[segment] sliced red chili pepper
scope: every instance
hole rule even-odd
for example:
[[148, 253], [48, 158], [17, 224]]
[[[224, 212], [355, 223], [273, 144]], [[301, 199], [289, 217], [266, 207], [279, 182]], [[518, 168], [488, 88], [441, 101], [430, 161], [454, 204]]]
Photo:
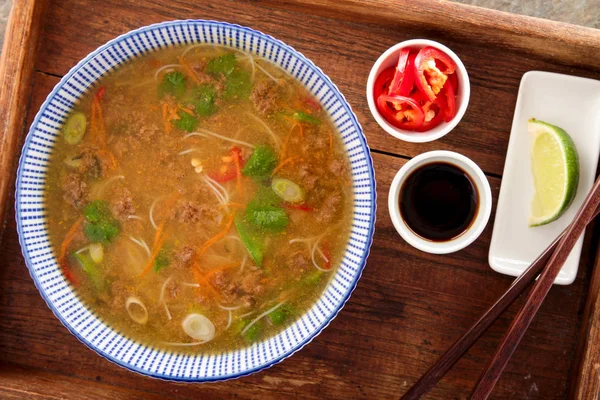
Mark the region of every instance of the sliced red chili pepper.
[[415, 70], [414, 65], [416, 57], [416, 53], [409, 54], [409, 55], [403, 70], [401, 72], [397, 67], [393, 81], [390, 85], [389, 92], [390, 95], [394, 95], [409, 96], [413, 89], [415, 81]]
[[102, 100], [103, 97], [105, 93], [105, 87], [103, 86], [101, 87], [100, 87], [96, 93], [96, 97], [99, 101]]
[[448, 80], [453, 87], [455, 96], [458, 94], [458, 78], [456, 73], [452, 73], [454, 74], [450, 74]]
[[388, 94], [392, 95], [396, 94], [403, 95], [407, 94], [400, 94], [399, 91], [402, 82], [407, 70], [408, 60], [410, 55], [410, 51], [407, 47], [406, 49], [402, 49], [399, 55], [397, 64], [394, 71], [394, 76], [392, 81], [389, 87]]
[[377, 77], [374, 87], [373, 91], [374, 99], [377, 100], [380, 95], [384, 93], [388, 94], [388, 90], [390, 86], [392, 80], [394, 76], [395, 71], [396, 70], [392, 67], [381, 72]]
[[243, 160], [241, 156], [241, 151], [238, 147], [234, 146], [229, 152], [229, 156], [233, 158], [232, 162], [224, 164], [225, 169], [224, 171], [220, 170], [216, 172], [211, 172], [207, 174], [210, 178], [220, 183], [226, 182], [235, 179], [237, 176], [237, 171], [236, 166], [235, 159], [239, 160], [240, 167], [244, 166]]
[[387, 121], [393, 125], [401, 129], [411, 130], [415, 130], [423, 125], [424, 119], [424, 113], [420, 104], [415, 100], [409, 97], [394, 95], [394, 96], [382, 94], [377, 99], [377, 108]]
[[291, 203], [287, 203], [283, 206], [289, 209], [302, 210], [300, 211], [312, 212], [313, 210], [313, 208], [312, 208], [305, 203], [295, 204]]
[[456, 105], [454, 88], [452, 84], [445, 86], [442, 90], [442, 94], [445, 96], [437, 96], [440, 97], [445, 97], [446, 107], [444, 111], [444, 121], [449, 122], [453, 119], [456, 114]]
[[448, 79], [448, 75], [453, 74], [456, 69], [456, 65], [450, 57], [438, 49], [431, 47], [425, 47], [418, 52], [415, 61], [415, 70], [417, 87], [428, 97], [430, 101], [434, 101]]
[[[439, 125], [443, 122], [447, 106], [446, 101], [444, 96], [438, 96], [434, 102], [426, 101], [425, 102], [422, 107], [424, 108], [425, 119], [422, 126], [416, 130], [420, 132], [424, 132], [434, 128]], [[430, 118], [429, 112], [433, 112], [436, 114]]]
[[319, 112], [321, 109], [320, 105], [313, 99], [309, 97], [306, 97], [304, 101], [306, 105], [310, 107], [313, 110], [317, 112]]

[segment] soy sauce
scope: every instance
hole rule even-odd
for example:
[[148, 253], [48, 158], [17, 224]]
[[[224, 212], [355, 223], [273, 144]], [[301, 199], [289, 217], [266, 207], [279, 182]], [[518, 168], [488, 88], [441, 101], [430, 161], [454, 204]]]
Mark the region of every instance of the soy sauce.
[[459, 236], [467, 230], [474, 220], [478, 210], [479, 197], [477, 188], [468, 174], [457, 166], [442, 162], [434, 162], [420, 167], [415, 170], [407, 177], [400, 190], [399, 203], [402, 217], [411, 230], [419, 236], [425, 239], [438, 242], [447, 241]]

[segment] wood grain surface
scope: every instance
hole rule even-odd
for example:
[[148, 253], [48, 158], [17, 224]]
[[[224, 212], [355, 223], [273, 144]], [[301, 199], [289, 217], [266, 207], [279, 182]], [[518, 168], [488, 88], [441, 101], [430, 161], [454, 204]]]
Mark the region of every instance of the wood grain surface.
[[[580, 64], [577, 54], [598, 44], [598, 32], [520, 17], [518, 27], [511, 25], [509, 16], [439, 1], [370, 2], [362, 10], [355, 1], [325, 2], [319, 0], [230, 2], [111, 0], [54, 0], [48, 9], [27, 116], [27, 126], [54, 85], [77, 61], [108, 40], [137, 27], [165, 20], [195, 18], [219, 20], [246, 25], [279, 38], [308, 56], [328, 74], [348, 99], [363, 126], [373, 152], [378, 188], [377, 224], [371, 255], [358, 287], [341, 313], [322, 334], [295, 356], [259, 374], [218, 384], [176, 384], [139, 376], [102, 359], [76, 340], [48, 310], [26, 271], [15, 231], [14, 211], [10, 211], [0, 253], [0, 398], [73, 398], [84, 392], [87, 398], [127, 399], [132, 398], [359, 398], [398, 398], [465, 330], [510, 284], [511, 278], [494, 273], [486, 263], [492, 222], [474, 244], [455, 254], [440, 256], [420, 252], [399, 239], [387, 213], [387, 193], [394, 174], [412, 156], [433, 149], [455, 150], [473, 159], [487, 173], [496, 202], [520, 78], [527, 70], [544, 70], [600, 79], [597, 57]], [[449, 46], [461, 57], [471, 77], [471, 103], [463, 120], [453, 132], [441, 140], [427, 144], [408, 144], [392, 138], [380, 129], [369, 114], [364, 95], [366, 79], [373, 61], [386, 49], [399, 41], [419, 36], [437, 40]], [[598, 229], [588, 229], [578, 278], [572, 286], [554, 286], [494, 391], [493, 399], [564, 399], [572, 387], [569, 377], [580, 363], [576, 356], [588, 285], [596, 257]], [[465, 399], [522, 302], [521, 298], [462, 359], [429, 395], [430, 399]], [[571, 42], [551, 40], [551, 30], [575, 33]], [[555, 49], [556, 59], [533, 48], [534, 43]], [[514, 33], [528, 35], [520, 45]], [[560, 48], [573, 46], [571, 57]]]
[[45, 0], [18, 0], [12, 8], [5, 34], [5, 39], [0, 60], [0, 234], [3, 230], [9, 193], [13, 192], [16, 161], [23, 138], [24, 122], [23, 116], [25, 115], [29, 101], [29, 96], [35, 61], [38, 54], [38, 40], [42, 26], [45, 6]]

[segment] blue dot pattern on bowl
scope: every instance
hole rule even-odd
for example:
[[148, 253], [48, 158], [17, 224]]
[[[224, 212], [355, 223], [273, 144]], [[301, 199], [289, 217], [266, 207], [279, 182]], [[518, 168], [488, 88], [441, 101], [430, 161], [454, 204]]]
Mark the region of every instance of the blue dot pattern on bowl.
[[[19, 238], [26, 264], [35, 284], [49, 307], [60, 321], [81, 341], [99, 354], [123, 367], [152, 377], [177, 381], [214, 381], [234, 378], [260, 371], [288, 357], [308, 343], [330, 323], [344, 305], [357, 283], [369, 253], [375, 223], [376, 203], [375, 177], [369, 150], [360, 125], [344, 97], [326, 75], [307, 58], [282, 42], [260, 32], [242, 26], [212, 21], [191, 20], [160, 23], [129, 32], [107, 43], [89, 55], [72, 69], [52, 91], [37, 114], [28, 134], [20, 160], [16, 186], [16, 216]], [[354, 217], [350, 239], [341, 264], [322, 296], [310, 310], [292, 325], [275, 337], [241, 350], [212, 355], [191, 355], [149, 347], [135, 341], [112, 329], [84, 305], [62, 274], [49, 240], [45, 216], [44, 197], [46, 170], [61, 125], [72, 108], [95, 81], [131, 59], [162, 48], [194, 43], [206, 43], [232, 47], [266, 58], [300, 80], [318, 99], [334, 120], [351, 162], [354, 197]]]

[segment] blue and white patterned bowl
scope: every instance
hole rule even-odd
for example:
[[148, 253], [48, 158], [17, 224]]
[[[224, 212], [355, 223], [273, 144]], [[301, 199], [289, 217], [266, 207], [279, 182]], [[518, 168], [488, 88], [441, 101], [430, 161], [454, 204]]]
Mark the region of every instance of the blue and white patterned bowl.
[[[49, 307], [60, 321], [82, 342], [102, 356], [128, 369], [153, 377], [177, 381], [218, 381], [244, 376], [264, 369], [288, 357], [308, 343], [327, 326], [342, 308], [359, 280], [368, 256], [374, 230], [376, 207], [376, 189], [372, 161], [362, 129], [345, 98], [327, 76], [309, 60], [291, 47], [268, 35], [245, 27], [220, 22], [196, 20], [166, 22], [138, 29], [123, 35], [103, 45], [80, 62], [60, 81], [43, 104], [29, 131], [20, 160], [16, 185], [16, 219], [20, 243], [27, 266], [36, 286]], [[342, 137], [352, 168], [354, 197], [354, 218], [351, 235], [342, 263], [321, 297], [311, 309], [291, 326], [277, 336], [241, 350], [214, 355], [189, 355], [148, 347], [118, 333], [96, 316], [80, 299], [63, 275], [48, 237], [44, 199], [44, 187], [47, 168], [60, 127], [71, 109], [96, 80], [133, 58], [162, 48], [191, 43], [205, 43], [222, 45], [246, 51], [269, 60], [299, 79], [318, 99], [332, 117]]]

